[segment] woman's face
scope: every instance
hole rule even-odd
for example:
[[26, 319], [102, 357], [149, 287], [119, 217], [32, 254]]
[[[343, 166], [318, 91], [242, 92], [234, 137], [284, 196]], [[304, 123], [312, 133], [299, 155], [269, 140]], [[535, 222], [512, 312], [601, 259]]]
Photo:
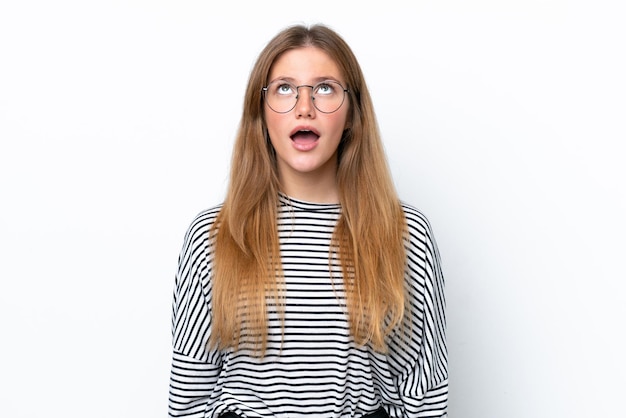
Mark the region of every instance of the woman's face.
[[[341, 86], [335, 84], [323, 85], [316, 94], [318, 106], [322, 106], [329, 96], [321, 97], [333, 90], [333, 86], [345, 89], [346, 83], [337, 65], [329, 55], [319, 48], [310, 46], [290, 50], [282, 54], [274, 63], [270, 72], [268, 85], [277, 85], [277, 80], [282, 84], [277, 93], [288, 95], [291, 90], [287, 83], [293, 86], [303, 86], [298, 89], [299, 96], [293, 109], [285, 113], [277, 113], [268, 106], [268, 96], [271, 92], [266, 93], [265, 106], [265, 120], [271, 142], [276, 153], [279, 177], [282, 183], [304, 177], [308, 180], [336, 177], [337, 161], [337, 150], [348, 121], [349, 102], [347, 93], [340, 107], [334, 113], [323, 113], [314, 106], [312, 98], [313, 89], [305, 86], [314, 86], [323, 81], [332, 80], [338, 82]], [[336, 93], [343, 95], [343, 90]]]

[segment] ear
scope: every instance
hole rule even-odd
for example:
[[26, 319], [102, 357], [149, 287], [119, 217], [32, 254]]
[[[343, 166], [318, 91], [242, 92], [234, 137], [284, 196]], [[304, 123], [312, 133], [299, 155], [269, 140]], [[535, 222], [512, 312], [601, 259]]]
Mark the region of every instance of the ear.
[[273, 144], [272, 146], [272, 141], [270, 138], [270, 133], [264, 125], [263, 128], [263, 137], [265, 137], [265, 143], [269, 145], [270, 147], [274, 148]]
[[347, 118], [344, 128], [344, 132], [345, 132], [351, 129], [352, 125], [352, 118]]
[[341, 143], [345, 143], [352, 135], [351, 129], [351, 125], [346, 125], [342, 133], [341, 142]]

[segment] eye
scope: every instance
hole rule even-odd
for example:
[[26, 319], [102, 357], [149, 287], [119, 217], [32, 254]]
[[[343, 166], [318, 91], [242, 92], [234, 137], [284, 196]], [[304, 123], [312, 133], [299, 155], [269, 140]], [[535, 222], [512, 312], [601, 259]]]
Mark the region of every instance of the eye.
[[335, 87], [332, 83], [328, 82], [324, 82], [317, 85], [316, 86], [315, 90], [315, 94], [320, 95], [329, 95], [334, 93], [335, 91]]
[[275, 86], [275, 90], [276, 94], [281, 95], [290, 95], [294, 94], [295, 91], [295, 87], [288, 83], [279, 83]]

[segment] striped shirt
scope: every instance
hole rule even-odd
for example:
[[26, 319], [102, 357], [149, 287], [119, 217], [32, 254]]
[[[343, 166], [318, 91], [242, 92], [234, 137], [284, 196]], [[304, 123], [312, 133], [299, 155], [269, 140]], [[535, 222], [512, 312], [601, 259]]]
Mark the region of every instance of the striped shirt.
[[212, 261], [208, 233], [222, 205], [202, 212], [194, 219], [186, 233], [175, 280], [172, 323], [173, 353], [170, 383], [169, 416], [216, 418], [229, 410], [247, 418], [265, 417], [290, 418], [318, 417], [331, 418], [359, 418], [382, 405], [392, 418], [447, 417], [448, 389], [444, 286], [437, 247], [428, 221], [416, 208], [403, 204], [409, 232], [407, 247], [406, 288], [409, 296], [410, 338], [398, 332], [389, 336], [388, 351], [382, 354], [367, 346], [357, 346], [350, 334], [348, 318], [342, 301], [345, 297], [340, 264], [329, 256], [331, 236], [341, 210], [339, 204], [320, 204], [301, 201], [279, 195], [278, 228], [285, 287], [284, 335], [282, 322], [277, 314], [270, 312], [267, 353], [261, 358], [245, 350], [217, 350], [208, 346], [211, 329], [211, 281]]

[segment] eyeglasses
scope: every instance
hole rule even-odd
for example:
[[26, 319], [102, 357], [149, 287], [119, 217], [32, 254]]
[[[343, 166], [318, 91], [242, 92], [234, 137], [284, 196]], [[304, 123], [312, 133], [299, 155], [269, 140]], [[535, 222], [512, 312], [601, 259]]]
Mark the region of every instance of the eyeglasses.
[[309, 85], [303, 85], [297, 86], [284, 80], [275, 80], [262, 89], [266, 103], [274, 112], [281, 113], [286, 113], [292, 110], [296, 105], [299, 96], [299, 89], [303, 87], [311, 88], [311, 97], [313, 104], [317, 110], [323, 113], [332, 113], [338, 110], [342, 105], [345, 99], [345, 95], [349, 90], [344, 88], [340, 83], [332, 80], [328, 80], [317, 83], [313, 86]]

